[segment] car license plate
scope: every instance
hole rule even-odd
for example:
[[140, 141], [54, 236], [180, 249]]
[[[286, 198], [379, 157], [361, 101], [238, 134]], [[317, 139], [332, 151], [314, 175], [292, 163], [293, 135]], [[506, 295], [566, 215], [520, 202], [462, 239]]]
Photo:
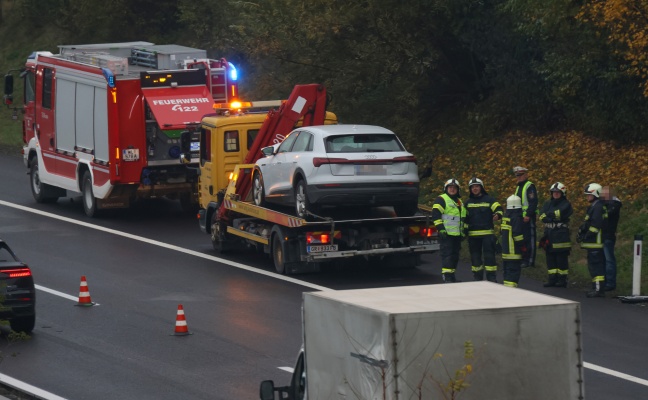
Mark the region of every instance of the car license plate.
[[200, 149], [200, 142], [191, 142], [190, 145], [190, 151], [193, 152], [198, 152]]
[[310, 253], [316, 253], [332, 251], [337, 251], [338, 249], [338, 245], [314, 245], [312, 246], [307, 246], [307, 252]]
[[135, 161], [139, 160], [139, 149], [123, 149], [122, 153], [122, 157], [124, 161]]
[[385, 165], [355, 165], [355, 175], [387, 175], [387, 170]]

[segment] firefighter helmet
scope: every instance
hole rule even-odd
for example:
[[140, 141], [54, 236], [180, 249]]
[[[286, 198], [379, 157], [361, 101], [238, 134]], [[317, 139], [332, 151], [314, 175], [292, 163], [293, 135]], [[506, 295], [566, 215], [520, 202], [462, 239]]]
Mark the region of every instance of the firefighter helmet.
[[469, 187], [470, 187], [474, 185], [478, 185], [482, 186], [483, 189], [484, 187], [484, 185], [482, 180], [476, 177], [473, 177], [469, 182]]
[[602, 186], [596, 183], [590, 183], [586, 185], [584, 190], [584, 194], [588, 195], [592, 195], [597, 198], [599, 198], [602, 190]]
[[522, 207], [522, 202], [520, 197], [515, 195], [512, 195], [507, 198], [507, 208], [508, 210], [515, 209], [521, 209]]
[[452, 185], [456, 186], [458, 190], [460, 189], [460, 185], [458, 181], [454, 178], [450, 178], [452, 179], [447, 180], [444, 185], [444, 191], [446, 191], [447, 187]]
[[557, 182], [553, 184], [550, 189], [550, 192], [562, 192], [563, 196], [566, 196], [567, 189], [565, 185], [560, 182]]

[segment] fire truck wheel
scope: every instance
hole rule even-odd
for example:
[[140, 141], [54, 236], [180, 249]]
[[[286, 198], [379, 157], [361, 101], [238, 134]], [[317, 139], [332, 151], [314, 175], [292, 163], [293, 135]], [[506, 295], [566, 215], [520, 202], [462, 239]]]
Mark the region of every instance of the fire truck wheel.
[[285, 264], [285, 250], [279, 233], [274, 233], [272, 241], [272, 253], [275, 269], [277, 273], [282, 275], [286, 273]]
[[255, 205], [262, 207], [265, 207], [265, 202], [264, 185], [263, 178], [260, 172], [256, 172], [254, 176], [253, 183], [253, 197]]
[[31, 189], [33, 196], [37, 203], [53, 203], [57, 201], [59, 196], [55, 196], [50, 193], [57, 189], [41, 182], [39, 175], [39, 167], [38, 162], [36, 158], [34, 158], [30, 165], [30, 171]]
[[82, 181], [82, 200], [85, 214], [89, 217], [94, 217], [98, 216], [98, 211], [96, 198], [94, 196], [92, 188], [92, 180], [91, 175], [89, 171], [85, 171]]

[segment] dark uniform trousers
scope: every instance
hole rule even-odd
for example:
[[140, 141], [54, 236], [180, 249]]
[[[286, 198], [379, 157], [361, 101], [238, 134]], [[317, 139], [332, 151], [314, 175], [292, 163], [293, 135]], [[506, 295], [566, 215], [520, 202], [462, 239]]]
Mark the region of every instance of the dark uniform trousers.
[[440, 238], [440, 249], [442, 272], [445, 282], [456, 282], [455, 273], [458, 264], [461, 245], [461, 237], [449, 235], [445, 238]]
[[[495, 251], [496, 240], [494, 234], [489, 235], [477, 236], [469, 236], [468, 241], [473, 269], [473, 275], [475, 280], [483, 280], [484, 272], [483, 266], [494, 268], [494, 271], [486, 271], [486, 276], [489, 281], [496, 281], [496, 269], [497, 265]], [[479, 271], [475, 269], [479, 267]]]

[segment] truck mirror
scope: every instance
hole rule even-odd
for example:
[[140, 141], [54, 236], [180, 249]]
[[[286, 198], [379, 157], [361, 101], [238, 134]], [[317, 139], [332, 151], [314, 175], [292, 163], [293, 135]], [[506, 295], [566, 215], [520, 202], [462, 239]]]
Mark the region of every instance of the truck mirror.
[[4, 85], [4, 89], [5, 99], [7, 99], [7, 97], [11, 98], [13, 93], [13, 83], [14, 83], [12, 74], [7, 74], [6, 76], [5, 74]]
[[180, 146], [181, 150], [180, 159], [181, 164], [189, 164], [192, 158], [191, 151], [191, 141], [192, 131], [186, 130], [181, 133], [180, 142]]
[[271, 380], [266, 380], [261, 382], [260, 387], [260, 399], [263, 400], [274, 400], [275, 398], [274, 393], [275, 389], [274, 386], [274, 382]]
[[181, 133], [181, 141], [180, 139], [181, 149], [182, 153], [190, 153], [191, 151], [191, 132], [187, 130], [186, 130]]

